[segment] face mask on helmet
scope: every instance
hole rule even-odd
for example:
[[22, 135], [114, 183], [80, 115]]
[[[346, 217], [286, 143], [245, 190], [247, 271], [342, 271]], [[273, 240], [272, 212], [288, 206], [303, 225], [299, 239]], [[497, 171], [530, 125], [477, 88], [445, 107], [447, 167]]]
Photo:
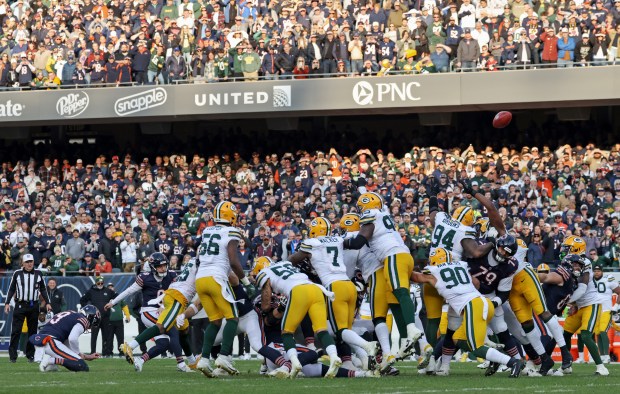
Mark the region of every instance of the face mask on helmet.
[[517, 245], [516, 240], [513, 236], [509, 235], [504, 235], [497, 240], [497, 242], [494, 253], [494, 257], [497, 262], [502, 263], [506, 261], [511, 257], [515, 255], [517, 250]]

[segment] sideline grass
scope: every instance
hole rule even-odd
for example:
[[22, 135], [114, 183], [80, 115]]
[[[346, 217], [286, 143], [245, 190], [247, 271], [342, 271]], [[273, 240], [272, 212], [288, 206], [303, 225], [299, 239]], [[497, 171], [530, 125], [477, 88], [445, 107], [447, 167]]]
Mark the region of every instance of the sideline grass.
[[550, 393], [554, 392], [569, 393], [609, 393], [620, 392], [620, 365], [609, 365], [610, 377], [594, 376], [594, 365], [575, 365], [573, 375], [558, 377], [508, 379], [506, 372], [487, 378], [482, 370], [476, 368], [474, 363], [452, 363], [450, 377], [418, 376], [415, 363], [401, 363], [397, 365], [401, 372], [400, 376], [375, 379], [333, 379], [303, 378], [295, 380], [275, 380], [258, 375], [259, 361], [237, 361], [236, 365], [241, 372], [241, 376], [212, 379], [207, 379], [200, 373], [178, 373], [173, 359], [156, 359], [147, 363], [142, 373], [137, 373], [122, 359], [103, 359], [90, 362], [90, 373], [71, 373], [63, 369], [55, 373], [39, 373], [37, 364], [29, 364], [21, 357], [16, 364], [10, 364], [7, 359], [1, 359], [3, 380], [0, 386], [0, 393], [146, 393], [153, 394], [166, 393], [173, 394], [211, 391], [215, 393], [288, 393], [313, 390], [322, 393], [459, 393], [467, 392], [478, 393]]

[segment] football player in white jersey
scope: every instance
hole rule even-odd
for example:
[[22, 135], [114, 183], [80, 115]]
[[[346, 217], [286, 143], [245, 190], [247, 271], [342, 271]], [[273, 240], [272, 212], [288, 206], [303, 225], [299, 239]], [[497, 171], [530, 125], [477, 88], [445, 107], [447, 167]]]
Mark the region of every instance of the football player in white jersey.
[[610, 363], [609, 348], [609, 338], [607, 333], [611, 325], [611, 316], [612, 310], [617, 311], [619, 306], [617, 303], [613, 305], [612, 294], [620, 295], [620, 287], [613, 275], [604, 275], [602, 266], [597, 264], [593, 266], [593, 272], [595, 284], [600, 295], [602, 308], [601, 317], [596, 331], [598, 346], [602, 361], [605, 363]]
[[[165, 309], [160, 313], [156, 324], [141, 333], [133, 340], [128, 343], [121, 344], [121, 352], [131, 358], [133, 357], [133, 349], [145, 343], [156, 336], [165, 334], [173, 328], [176, 317], [184, 312], [196, 294], [195, 285], [198, 259], [192, 258], [187, 263], [182, 271], [165, 291], [162, 302]], [[193, 364], [195, 360], [191, 352], [188, 335], [185, 331], [189, 328], [189, 324], [187, 320], [183, 326], [178, 327], [181, 344], [186, 355], [188, 355], [188, 363]]]
[[368, 342], [362, 338], [351, 329], [356, 309], [357, 295], [356, 287], [346, 274], [344, 259], [343, 238], [338, 236], [332, 236], [331, 225], [327, 219], [318, 217], [311, 221], [309, 231], [309, 238], [302, 242], [298, 251], [289, 257], [289, 260], [294, 266], [308, 259], [316, 272], [321, 282], [327, 289], [335, 294], [335, 300], [328, 302], [328, 318], [337, 341], [342, 341], [352, 346], [356, 346], [365, 350], [369, 357], [375, 358], [377, 342]]
[[[360, 213], [360, 223], [361, 227], [358, 234], [353, 238], [346, 239], [344, 244], [346, 249], [361, 249], [364, 245], [368, 245], [370, 249], [384, 265], [383, 271], [387, 297], [387, 302], [392, 312], [401, 336], [401, 345], [397, 356], [403, 359], [410, 355], [416, 342], [424, 333], [415, 326], [415, 307], [409, 293], [409, 279], [414, 267], [413, 258], [397, 230], [393, 219], [385, 207], [381, 196], [373, 192], [363, 193], [358, 199], [357, 206]], [[387, 370], [396, 359], [395, 355], [390, 354], [383, 359], [381, 367], [382, 371]], [[380, 274], [375, 279], [380, 280]]]
[[[490, 299], [483, 297], [474, 285], [474, 281], [468, 271], [468, 264], [463, 261], [453, 261], [449, 251], [440, 247], [429, 254], [429, 266], [425, 267], [423, 273], [412, 273], [411, 278], [416, 283], [429, 283], [435, 287], [440, 295], [445, 299], [454, 313], [462, 317], [462, 323], [453, 336], [455, 340], [465, 340], [470, 350], [478, 357], [484, 358], [492, 362], [508, 366], [511, 370], [510, 377], [519, 377], [524, 361], [506, 355], [485, 345], [485, 341], [487, 333], [487, 326], [494, 313], [495, 305]], [[441, 373], [437, 374], [444, 376], [449, 374], [451, 354], [444, 360], [442, 355]]]
[[[566, 342], [569, 343], [573, 334], [578, 333], [589, 352], [596, 365], [596, 369], [595, 374], [605, 376], [609, 375], [609, 372], [602, 362], [598, 348], [594, 339], [594, 334], [597, 330], [597, 325], [601, 316], [601, 297], [597, 288], [592, 270], [591, 263], [589, 259], [584, 258], [580, 275], [574, 275], [579, 278], [578, 285], [568, 303], [574, 303], [564, 323], [564, 337]], [[583, 257], [585, 256], [585, 242], [581, 245], [582, 238], [570, 239], [567, 237], [563, 243], [571, 242], [570, 247], [565, 250], [572, 254], [577, 254]], [[563, 368], [563, 373], [572, 373], [572, 368]], [[583, 253], [572, 253], [574, 251]]]
[[232, 345], [237, 330], [238, 320], [238, 314], [234, 294], [228, 280], [228, 274], [231, 268], [244, 286], [250, 286], [250, 281], [246, 278], [240, 263], [237, 251], [242, 234], [235, 226], [238, 217], [237, 208], [230, 201], [222, 201], [215, 206], [213, 213], [215, 225], [205, 228], [201, 236], [201, 244], [199, 248], [199, 265], [196, 277], [196, 291], [211, 323], [205, 330], [201, 361], [195, 367], [208, 377], [212, 377], [214, 368], [209, 359], [212, 347], [224, 317], [228, 322], [224, 329], [221, 350], [215, 361], [215, 366], [223, 369], [230, 374], [239, 374], [232, 362]]
[[[492, 243], [479, 245], [476, 239], [475, 229], [471, 227], [474, 223], [474, 212], [472, 208], [465, 206], [461, 206], [456, 209], [451, 218], [447, 213], [440, 211], [436, 194], [436, 185], [430, 184], [431, 196], [429, 202], [430, 211], [429, 216], [433, 230], [431, 237], [431, 252], [436, 248], [441, 247], [451, 252], [455, 260], [460, 261], [466, 257], [479, 258], [489, 253], [493, 248]], [[431, 345], [435, 346], [437, 342], [437, 332], [440, 324], [444, 302], [434, 287], [426, 282], [423, 286], [423, 297], [427, 313], [426, 337]], [[475, 193], [471, 188], [463, 187], [465, 193], [469, 192], [476, 198], [489, 210], [495, 209], [492, 202], [479, 193]]]
[[283, 261], [272, 265], [265, 266], [256, 277], [256, 283], [261, 292], [261, 308], [264, 314], [271, 310], [271, 293], [277, 293], [287, 296], [288, 302], [282, 320], [282, 341], [291, 364], [290, 377], [294, 379], [303, 367], [298, 358], [294, 333], [306, 315], [310, 317], [314, 332], [321, 342], [330, 358], [330, 367], [324, 377], [329, 378], [334, 378], [342, 362], [338, 356], [336, 347], [332, 338], [327, 331], [327, 318], [325, 296], [333, 302], [334, 294], [323, 287], [310, 281], [306, 275], [302, 273], [288, 261]]
[[[383, 276], [384, 264], [370, 249], [366, 244], [361, 249], [357, 250], [349, 249], [345, 249], [344, 254], [344, 260], [348, 271], [356, 267], [361, 271], [363, 279], [368, 285], [368, 303], [370, 307], [370, 314], [376, 335], [382, 350], [383, 357], [387, 359], [391, 353], [390, 336], [390, 331], [386, 321], [388, 312], [386, 293], [386, 283]], [[359, 232], [360, 228], [360, 220], [359, 215], [352, 213], [344, 214], [340, 221], [340, 227], [345, 239], [355, 238]]]

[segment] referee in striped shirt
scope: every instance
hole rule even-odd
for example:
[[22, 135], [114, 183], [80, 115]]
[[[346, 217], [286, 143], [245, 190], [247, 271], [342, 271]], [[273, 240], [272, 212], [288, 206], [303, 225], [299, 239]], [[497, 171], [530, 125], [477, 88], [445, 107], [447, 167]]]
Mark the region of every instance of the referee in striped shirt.
[[[34, 269], [34, 258], [32, 254], [25, 254], [22, 259], [22, 268], [14, 272], [10, 285], [8, 295], [5, 302], [5, 313], [9, 313], [11, 300], [14, 299], [15, 307], [13, 314], [11, 336], [9, 348], [9, 352], [10, 362], [15, 363], [17, 359], [18, 344], [24, 321], [26, 320], [28, 328], [28, 337], [37, 333], [37, 328], [40, 300], [40, 296], [44, 301], [48, 312], [52, 309], [42, 272]], [[28, 341], [26, 349], [26, 356], [29, 362], [34, 362], [35, 347]]]

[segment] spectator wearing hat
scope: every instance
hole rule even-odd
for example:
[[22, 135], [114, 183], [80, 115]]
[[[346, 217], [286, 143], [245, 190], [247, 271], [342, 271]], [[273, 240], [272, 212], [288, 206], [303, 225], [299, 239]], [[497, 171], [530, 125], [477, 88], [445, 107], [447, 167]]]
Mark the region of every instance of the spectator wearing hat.
[[108, 340], [111, 327], [109, 321], [110, 311], [104, 309], [104, 306], [117, 296], [116, 292], [104, 286], [104, 280], [102, 276], [97, 276], [95, 282], [95, 283], [80, 299], [80, 303], [82, 306], [90, 304], [94, 305], [101, 312], [101, 321], [99, 327], [91, 327], [91, 354], [96, 352], [97, 339], [100, 329], [102, 334], [102, 357], [108, 357], [112, 356], [112, 343]]
[[11, 269], [16, 270], [20, 267], [22, 262], [25, 255], [31, 255], [28, 249], [27, 239], [22, 236], [18, 236], [15, 246], [11, 247], [10, 255], [12, 263], [11, 264]]
[[185, 60], [185, 58], [181, 55], [181, 51], [180, 47], [175, 47], [171, 56], [166, 59], [166, 69], [168, 72], [170, 82], [185, 79], [187, 66]]
[[609, 36], [603, 32], [599, 32], [594, 36], [596, 37], [592, 48], [592, 65], [597, 66], [606, 65], [607, 63], [609, 41]]
[[540, 36], [540, 41], [543, 47], [541, 57], [543, 64], [547, 64], [546, 68], [547, 67], [555, 67], [553, 64], [557, 63], [558, 59], [558, 39], [553, 28], [547, 28]]
[[263, 56], [261, 64], [261, 71], [264, 76], [264, 79], [268, 80], [272, 80], [277, 79], [279, 71], [276, 64], [277, 56], [275, 50], [275, 46], [269, 45], [267, 53]]
[[[451, 59], [456, 57], [458, 48], [460, 41], [463, 36], [463, 31], [461, 27], [456, 24], [456, 16], [450, 15], [448, 18], [447, 26], [445, 32], [446, 38], [444, 44], [452, 49], [449, 52]], [[450, 4], [450, 11], [454, 10], [456, 13], [456, 4]]]
[[463, 39], [459, 42], [457, 50], [457, 67], [466, 72], [470, 72], [474, 70], [476, 66], [477, 61], [480, 56], [480, 48], [476, 40], [471, 37], [471, 28], [464, 28], [464, 35]]
[[560, 37], [557, 42], [558, 50], [558, 67], [572, 67], [574, 60], [575, 48], [576, 44], [573, 38], [569, 36], [569, 32], [568, 28], [562, 28]]
[[91, 254], [87, 252], [88, 253], [85, 253], [83, 262], [80, 269], [80, 273], [81, 273], [86, 276], [93, 276], [100, 275], [101, 271], [97, 270], [97, 260], [93, 259]]
[[581, 36], [581, 40], [576, 43], [574, 51], [575, 57], [574, 61], [577, 67], [582, 67], [587, 65], [592, 59], [592, 44], [590, 40], [590, 35], [587, 33], [583, 33]]

